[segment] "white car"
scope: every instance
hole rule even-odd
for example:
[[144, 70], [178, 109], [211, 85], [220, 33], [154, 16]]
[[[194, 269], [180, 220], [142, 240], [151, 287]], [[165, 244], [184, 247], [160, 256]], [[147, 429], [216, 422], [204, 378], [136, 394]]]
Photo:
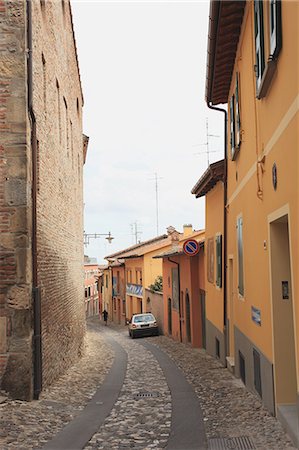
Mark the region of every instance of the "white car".
[[157, 322], [153, 314], [151, 313], [143, 313], [139, 314], [134, 314], [129, 322], [129, 334], [132, 339], [138, 336], [146, 336], [157, 335], [159, 334]]

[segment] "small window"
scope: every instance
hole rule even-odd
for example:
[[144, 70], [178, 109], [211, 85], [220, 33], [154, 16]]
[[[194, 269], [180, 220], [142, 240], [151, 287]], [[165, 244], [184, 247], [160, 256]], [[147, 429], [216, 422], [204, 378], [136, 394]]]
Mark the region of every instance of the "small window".
[[245, 359], [242, 353], [239, 350], [239, 363], [240, 377], [244, 384], [246, 384], [246, 374]]
[[239, 293], [243, 298], [244, 294], [244, 277], [243, 256], [243, 219], [244, 218], [240, 217], [237, 220], [237, 235], [238, 257], [238, 291]]
[[253, 352], [254, 372], [254, 385], [256, 390], [260, 396], [261, 398], [262, 396], [262, 392], [261, 377], [261, 373], [260, 354], [254, 349], [253, 348]]
[[220, 359], [220, 342], [218, 338], [215, 338], [216, 350], [215, 348], [216, 357]]
[[223, 236], [219, 235], [217, 236], [216, 237], [216, 286], [220, 288], [222, 287], [222, 237]]
[[269, 16], [270, 22], [270, 56], [273, 60], [277, 58], [282, 46], [282, 38], [281, 15], [281, 0], [270, 0], [270, 12]]

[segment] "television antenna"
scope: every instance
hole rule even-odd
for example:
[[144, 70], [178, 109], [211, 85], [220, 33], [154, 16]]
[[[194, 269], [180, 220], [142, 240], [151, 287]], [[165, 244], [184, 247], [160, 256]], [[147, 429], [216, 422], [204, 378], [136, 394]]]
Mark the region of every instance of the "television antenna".
[[156, 201], [156, 223], [157, 237], [159, 234], [159, 217], [158, 200], [158, 180], [162, 179], [162, 177], [158, 177], [157, 173], [155, 173], [155, 177], [149, 180], [153, 180], [155, 181], [155, 185]]
[[219, 151], [217, 150], [210, 150], [209, 145], [209, 138], [213, 137], [214, 138], [218, 138], [221, 136], [209, 133], [208, 118], [206, 118], [206, 141], [205, 143], [197, 144], [193, 145], [193, 147], [198, 146], [206, 146], [206, 150], [199, 152], [195, 153], [195, 155], [206, 154], [207, 154], [207, 161], [208, 167], [210, 163], [210, 159], [209, 157], [210, 153], [216, 153]]

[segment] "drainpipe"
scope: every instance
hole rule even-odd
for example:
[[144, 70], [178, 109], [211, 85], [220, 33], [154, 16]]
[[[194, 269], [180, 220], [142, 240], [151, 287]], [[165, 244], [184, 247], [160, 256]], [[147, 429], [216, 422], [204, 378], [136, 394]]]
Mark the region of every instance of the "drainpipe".
[[181, 300], [180, 293], [181, 295], [180, 282], [180, 265], [178, 262], [171, 260], [168, 256], [168, 261], [172, 263], [177, 265], [178, 271], [178, 280], [179, 298], [179, 317], [180, 335], [180, 342], [182, 342], [182, 332], [181, 315]]
[[32, 51], [33, 47], [32, 42], [32, 0], [26, 0], [27, 18], [27, 46], [28, 50], [27, 63], [27, 77], [28, 99], [28, 111], [31, 124], [31, 140], [32, 162], [32, 283], [33, 305], [33, 322], [34, 326], [33, 345], [34, 399], [38, 399], [42, 388], [42, 349], [41, 326], [41, 305], [40, 290], [38, 286], [37, 259], [37, 147], [36, 124], [36, 120], [33, 107], [33, 60]]
[[224, 113], [224, 205], [223, 216], [224, 228], [223, 251], [223, 262], [224, 260], [223, 269], [223, 320], [225, 343], [225, 356], [228, 356], [229, 352], [228, 346], [227, 323], [227, 211], [226, 207], [227, 201], [227, 112], [225, 109], [212, 106], [210, 102], [207, 103], [208, 108]]

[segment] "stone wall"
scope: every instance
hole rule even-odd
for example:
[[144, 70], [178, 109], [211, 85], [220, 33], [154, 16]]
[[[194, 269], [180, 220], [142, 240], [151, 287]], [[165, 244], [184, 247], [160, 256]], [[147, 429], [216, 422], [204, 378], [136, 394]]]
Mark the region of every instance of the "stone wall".
[[0, 146], [0, 231], [1, 235], [0, 246], [0, 378], [2, 375], [2, 387], [11, 391], [18, 398], [30, 398], [32, 394], [32, 310], [31, 287], [31, 221], [30, 178], [30, 149], [28, 145], [28, 129], [26, 100], [26, 57], [25, 53], [26, 43], [25, 27], [26, 15], [26, 5], [24, 1], [0, 1], [0, 124], [1, 137]]
[[[38, 159], [37, 176], [37, 240], [38, 284], [41, 295], [42, 351], [42, 364], [43, 386], [48, 385], [74, 363], [83, 350], [85, 328], [83, 262], [83, 211], [82, 184], [83, 180], [82, 97], [69, 2], [33, 0], [32, 5], [33, 41], [33, 107], [36, 119]], [[0, 157], [0, 232], [0, 371], [1, 387], [7, 390], [16, 398], [31, 399], [33, 394], [33, 376], [32, 341], [33, 333], [32, 266], [31, 184], [32, 176], [31, 151], [31, 131], [27, 105], [27, 73], [26, 0], [0, 1], [0, 126], [1, 134]]]

